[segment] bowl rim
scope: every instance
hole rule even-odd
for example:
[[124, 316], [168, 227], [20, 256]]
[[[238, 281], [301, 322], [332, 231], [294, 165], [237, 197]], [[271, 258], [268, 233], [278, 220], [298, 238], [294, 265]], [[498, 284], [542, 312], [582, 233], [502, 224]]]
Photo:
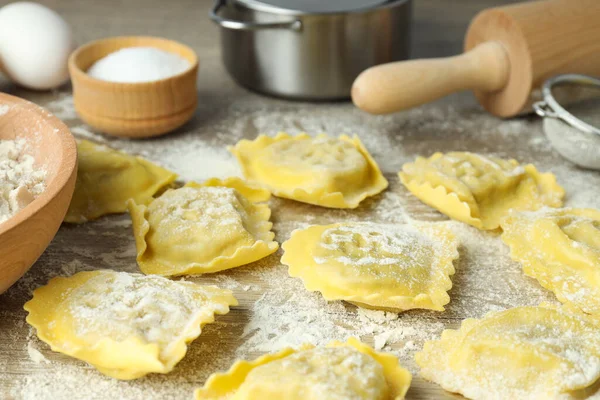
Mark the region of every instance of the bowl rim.
[[32, 112], [40, 116], [44, 123], [49, 124], [56, 134], [56, 140], [60, 141], [60, 146], [63, 150], [63, 155], [61, 158], [57, 170], [59, 171], [50, 180], [46, 181], [46, 189], [34, 200], [7, 220], [0, 224], [0, 236], [9, 232], [28, 219], [38, 213], [46, 206], [57, 196], [59, 195], [76, 171], [77, 163], [77, 148], [75, 139], [67, 126], [61, 120], [45, 109], [31, 102], [15, 96], [9, 95], [4, 93], [0, 93], [0, 104], [6, 104], [24, 109], [28, 112]]
[[[182, 77], [199, 68], [199, 59], [197, 54], [192, 48], [185, 44], [178, 41], [158, 36], [142, 35], [130, 35], [126, 36], [115, 36], [107, 37], [91, 41], [78, 47], [69, 57], [68, 64], [71, 74], [76, 74], [78, 78], [87, 80], [96, 85], [116, 85], [133, 88], [140, 88], [146, 85], [164, 82]], [[116, 42], [126, 40], [135, 40], [149, 40], [175, 44], [187, 50], [193, 57], [188, 68], [177, 74], [157, 80], [142, 82], [117, 82], [98, 79], [91, 76], [85, 71], [78, 66], [77, 59], [81, 53], [93, 47], [109, 42]], [[145, 46], [139, 45], [137, 46], [127, 46], [122, 48], [133, 47], [156, 47], [149, 45]]]

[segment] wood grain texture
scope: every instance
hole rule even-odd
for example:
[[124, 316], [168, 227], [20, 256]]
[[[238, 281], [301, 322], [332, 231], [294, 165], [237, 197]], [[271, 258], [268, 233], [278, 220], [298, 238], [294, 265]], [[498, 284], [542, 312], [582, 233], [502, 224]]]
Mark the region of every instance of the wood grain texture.
[[549, 77], [565, 73], [576, 73], [592, 75], [600, 75], [600, 25], [596, 22], [600, 17], [600, 3], [593, 0], [572, 1], [568, 0], [539, 0], [487, 10], [477, 15], [471, 23], [465, 39], [465, 50], [470, 50], [482, 43], [490, 41], [500, 41], [508, 53], [510, 68], [508, 82], [502, 89], [495, 91], [476, 90], [476, 95], [485, 109], [494, 114], [503, 117], [515, 116], [528, 106], [531, 91], [538, 88]]
[[44, 251], [56, 233], [67, 210], [74, 188], [76, 176], [76, 151], [75, 142], [68, 129], [61, 121], [35, 105], [12, 96], [0, 93], [0, 105], [10, 108], [1, 118], [0, 127], [0, 138], [5, 140], [18, 138], [26, 140], [26, 150], [34, 157], [36, 167], [46, 170], [46, 190], [25, 208], [0, 226], [0, 293], [3, 292], [25, 273]]
[[[192, 49], [180, 43], [155, 37], [135, 36], [105, 38], [86, 44], [75, 51], [69, 59], [69, 70], [72, 82], [75, 107], [83, 121], [100, 132], [122, 137], [141, 138], [161, 135], [174, 130], [187, 122], [194, 114], [197, 103], [196, 85], [198, 70], [198, 58]], [[109, 54], [124, 48], [136, 46], [154, 47], [177, 54], [189, 62], [189, 67], [183, 72], [175, 76], [151, 82], [130, 83], [108, 82], [92, 78], [85, 72], [97, 61]]]
[[358, 76], [352, 87], [352, 100], [357, 107], [372, 114], [386, 114], [405, 110], [428, 103], [453, 93], [465, 90], [477, 90], [485, 92], [501, 90], [508, 83], [510, 66], [506, 51], [500, 42], [488, 41], [463, 54], [451, 57], [402, 61], [375, 66], [368, 69]]
[[[397, 222], [396, 216], [387, 212], [394, 207], [414, 218], [439, 221], [443, 217], [411, 196], [398, 181], [396, 174], [403, 162], [437, 151], [462, 150], [484, 152], [535, 163], [541, 170], [560, 169], [568, 176], [589, 179], [590, 186], [600, 184], [599, 176], [572, 167], [544, 144], [540, 121], [518, 119], [515, 123], [524, 125], [523, 135], [504, 136], [502, 131], [511, 127], [512, 122], [502, 122], [484, 113], [472, 96], [462, 93], [406, 113], [383, 117], [372, 117], [358, 111], [350, 103], [325, 103], [315, 104], [291, 102], [259, 96], [235, 85], [221, 66], [218, 31], [207, 19], [210, 0], [180, 0], [169, 2], [157, 0], [100, 1], [44, 0], [45, 4], [59, 11], [72, 25], [78, 43], [115, 35], [153, 35], [166, 37], [189, 45], [198, 55], [202, 66], [198, 76], [198, 108], [191, 122], [172, 134], [156, 139], [133, 142], [110, 142], [120, 146], [130, 146], [140, 153], [151, 152], [156, 162], [167, 162], [161, 155], [172, 143], [185, 140], [193, 144], [206, 143], [223, 148], [233, 144], [226, 133], [235, 131], [236, 138], [254, 138], [262, 129], [265, 118], [274, 125], [269, 129], [329, 129], [332, 134], [343, 133], [345, 124], [357, 130], [366, 145], [383, 167], [391, 186], [385, 193], [366, 202], [351, 213], [332, 210], [276, 199], [272, 201], [274, 228], [278, 242], [285, 240], [291, 229], [312, 215], [312, 223], [330, 223], [342, 219]], [[26, 397], [15, 389], [29, 378], [34, 386], [40, 374], [49, 374], [59, 365], [82, 371], [81, 382], [96, 374], [89, 366], [56, 353], [39, 343], [41, 352], [52, 364], [33, 362], [27, 352], [28, 343], [32, 342], [22, 306], [31, 297], [31, 289], [44, 284], [53, 276], [71, 274], [80, 264], [136, 272], [134, 244], [128, 215], [107, 217], [81, 226], [63, 225], [48, 249], [25, 277], [0, 298], [0, 399], [22, 399]], [[252, 316], [253, 305], [277, 285], [261, 277], [262, 272], [282, 269], [279, 252], [260, 262], [220, 274], [253, 288], [233, 290], [241, 303], [214, 326], [208, 325], [199, 339], [192, 343], [188, 354], [171, 374], [127, 383], [129, 398], [152, 398], [153, 393], [145, 385], [166, 384], [200, 386], [216, 364], [211, 349], [219, 348], [220, 369], [235, 360], [235, 350], [242, 342], [242, 333]], [[453, 329], [466, 317], [479, 316], [480, 309], [505, 308], [513, 304], [537, 301], [525, 298], [524, 287], [537, 290], [536, 284], [522, 276], [517, 264], [508, 272], [497, 271], [493, 263], [479, 265], [467, 254], [461, 254], [447, 311], [443, 313], [412, 311], [401, 315], [401, 319], [431, 321]], [[467, 24], [477, 12], [499, 2], [488, 0], [467, 0], [456, 2], [441, 0], [416, 0], [412, 57], [440, 57], [460, 53]], [[52, 104], [70, 91], [68, 87], [56, 92], [31, 92], [0, 80], [0, 88], [43, 105]], [[438, 399], [459, 398], [416, 376], [407, 399]], [[99, 399], [115, 399], [115, 395], [101, 387], [93, 397]], [[195, 279], [203, 283], [220, 283], [216, 275]], [[82, 126], [81, 120], [67, 116], [65, 122], [72, 127]], [[56, 399], [81, 399], [80, 393], [74, 392]], [[489, 284], [488, 275], [498, 279], [498, 284]], [[468, 307], [473, 304], [483, 305], [477, 311]], [[348, 306], [348, 313], [356, 313], [356, 307]], [[289, 123], [276, 115], [283, 115], [294, 123]], [[399, 349], [403, 344], [393, 343], [392, 348]], [[517, 299], [514, 303], [507, 301], [512, 295]], [[366, 335], [363, 340], [372, 341], [372, 335]]]
[[596, 22], [600, 16], [600, 3], [592, 1], [540, 0], [484, 10], [475, 17], [469, 27], [465, 40], [465, 54], [447, 58], [439, 58], [397, 62], [369, 68], [356, 79], [352, 91], [353, 102], [360, 108], [374, 114], [384, 114], [405, 110], [461, 90], [474, 90], [481, 103], [489, 112], [501, 117], [512, 117], [522, 112], [529, 104], [530, 92], [538, 88], [547, 78], [563, 73], [600, 74], [600, 28]]

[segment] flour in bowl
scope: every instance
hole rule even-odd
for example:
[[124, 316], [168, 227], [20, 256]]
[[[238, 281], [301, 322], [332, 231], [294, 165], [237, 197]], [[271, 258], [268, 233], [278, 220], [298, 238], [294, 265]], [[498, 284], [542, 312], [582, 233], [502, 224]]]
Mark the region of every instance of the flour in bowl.
[[16, 140], [0, 140], [0, 224], [7, 220], [30, 203], [45, 190], [45, 181], [46, 171], [35, 167], [34, 163], [34, 159], [31, 155], [24, 153], [25, 143], [25, 139], [18, 139]]

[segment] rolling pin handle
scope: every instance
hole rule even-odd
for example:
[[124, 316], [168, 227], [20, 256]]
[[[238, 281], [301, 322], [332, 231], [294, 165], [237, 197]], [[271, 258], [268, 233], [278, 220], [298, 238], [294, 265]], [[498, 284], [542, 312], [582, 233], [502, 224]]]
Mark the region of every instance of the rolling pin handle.
[[372, 114], [385, 114], [407, 109], [427, 103], [452, 93], [467, 89], [493, 92], [504, 88], [508, 81], [510, 73], [510, 64], [507, 52], [501, 43], [493, 41], [482, 43], [463, 55], [446, 58], [403, 61], [375, 66], [363, 71], [354, 82], [352, 89], [352, 100], [357, 107]]

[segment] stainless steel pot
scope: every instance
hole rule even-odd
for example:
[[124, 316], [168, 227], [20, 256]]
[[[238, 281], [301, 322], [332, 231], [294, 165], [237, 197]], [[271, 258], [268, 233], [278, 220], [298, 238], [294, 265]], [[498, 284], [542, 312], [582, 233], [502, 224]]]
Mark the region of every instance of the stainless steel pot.
[[313, 100], [327, 100], [349, 98], [353, 80], [364, 70], [375, 65], [408, 58], [411, 14], [411, 0], [217, 0], [210, 16], [221, 28], [222, 56], [225, 67], [233, 78], [241, 85], [262, 93], [289, 98]]

